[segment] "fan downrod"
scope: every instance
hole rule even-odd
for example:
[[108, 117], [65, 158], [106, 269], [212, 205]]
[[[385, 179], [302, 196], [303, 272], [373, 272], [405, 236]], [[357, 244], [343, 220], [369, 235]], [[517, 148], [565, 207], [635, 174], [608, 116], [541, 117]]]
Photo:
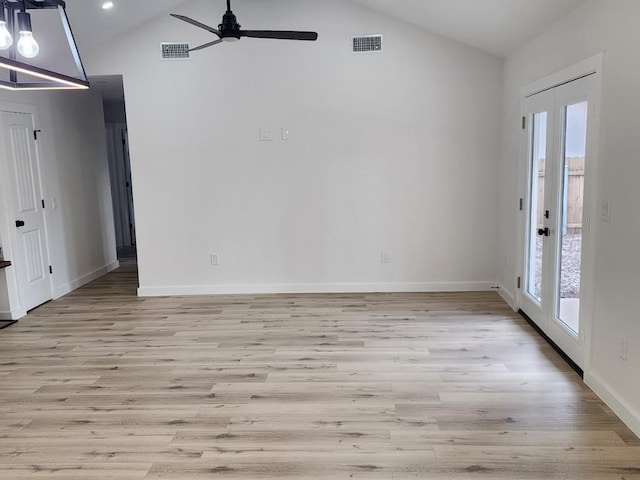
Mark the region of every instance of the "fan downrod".
[[240, 40], [241, 36], [240, 32], [241, 30], [241, 25], [238, 23], [237, 18], [231, 9], [231, 0], [227, 0], [227, 10], [223, 17], [222, 22], [219, 26], [221, 37], [223, 41], [231, 42], [235, 41]]

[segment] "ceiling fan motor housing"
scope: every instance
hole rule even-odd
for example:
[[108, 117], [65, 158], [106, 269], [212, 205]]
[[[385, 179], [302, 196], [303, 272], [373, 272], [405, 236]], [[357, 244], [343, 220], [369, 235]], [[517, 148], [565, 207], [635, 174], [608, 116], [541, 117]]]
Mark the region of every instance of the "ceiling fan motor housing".
[[237, 18], [233, 12], [227, 11], [223, 17], [222, 22], [219, 26], [220, 31], [222, 39], [229, 38], [233, 40], [237, 39], [239, 40], [241, 36], [240, 32], [241, 30], [241, 25], [238, 25]]

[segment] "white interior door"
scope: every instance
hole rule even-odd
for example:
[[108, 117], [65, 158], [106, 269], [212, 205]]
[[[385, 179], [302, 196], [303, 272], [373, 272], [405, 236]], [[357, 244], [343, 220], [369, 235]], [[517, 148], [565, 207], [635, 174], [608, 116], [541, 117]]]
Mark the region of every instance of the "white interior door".
[[16, 273], [22, 307], [28, 311], [52, 299], [52, 291], [45, 226], [43, 201], [34, 135], [33, 118], [31, 114], [8, 112], [2, 112], [2, 120], [9, 171], [10, 199], [10, 210], [14, 215], [15, 228], [14, 257], [13, 262]]
[[585, 244], [589, 241], [588, 230], [590, 224], [585, 207], [589, 151], [588, 124], [593, 105], [590, 95], [592, 77], [586, 77], [532, 96], [524, 101], [528, 128], [527, 185], [524, 279], [521, 308], [545, 333], [566, 354], [579, 366], [583, 368], [586, 351], [585, 331], [580, 308], [584, 292], [582, 288]]

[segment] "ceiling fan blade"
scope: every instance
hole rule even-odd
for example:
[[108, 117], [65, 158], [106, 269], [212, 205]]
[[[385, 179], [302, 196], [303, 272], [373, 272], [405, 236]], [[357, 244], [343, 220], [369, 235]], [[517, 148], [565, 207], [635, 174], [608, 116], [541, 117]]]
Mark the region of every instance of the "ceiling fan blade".
[[220, 31], [202, 23], [190, 18], [183, 15], [175, 14], [169, 14], [173, 17], [190, 24], [208, 31], [220, 37], [221, 37]]
[[279, 31], [257, 30], [244, 30], [239, 32], [241, 37], [260, 38], [272, 39], [295, 40], [316, 41], [319, 35], [315, 32], [291, 31]]
[[189, 53], [190, 52], [201, 50], [218, 44], [223, 42], [222, 38], [214, 41], [189, 49]]

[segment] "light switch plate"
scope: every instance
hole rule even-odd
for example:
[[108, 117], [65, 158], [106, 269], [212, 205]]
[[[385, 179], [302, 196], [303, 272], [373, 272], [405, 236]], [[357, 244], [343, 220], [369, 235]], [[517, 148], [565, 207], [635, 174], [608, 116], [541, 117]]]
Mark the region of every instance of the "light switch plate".
[[610, 222], [610, 206], [608, 201], [603, 201], [601, 205], [601, 219], [606, 222]]

